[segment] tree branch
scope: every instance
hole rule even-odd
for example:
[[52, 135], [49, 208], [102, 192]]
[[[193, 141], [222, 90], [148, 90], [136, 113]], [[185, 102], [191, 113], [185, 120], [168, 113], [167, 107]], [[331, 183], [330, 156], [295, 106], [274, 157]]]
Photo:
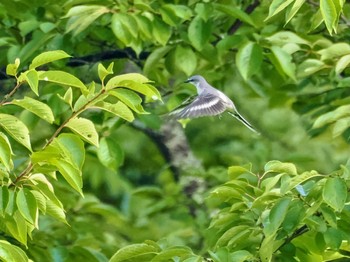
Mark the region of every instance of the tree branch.
[[[243, 23], [241, 20], [237, 19], [233, 25], [232, 25], [228, 31], [229, 36], [230, 35], [233, 35], [240, 27]], [[260, 4], [260, 1], [258, 0], [256, 0], [245, 9], [245, 13], [249, 14], [253, 12]]]

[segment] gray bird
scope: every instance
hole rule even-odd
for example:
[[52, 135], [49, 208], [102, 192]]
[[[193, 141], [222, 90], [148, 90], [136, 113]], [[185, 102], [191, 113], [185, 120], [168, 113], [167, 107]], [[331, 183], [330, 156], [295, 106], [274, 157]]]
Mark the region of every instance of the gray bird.
[[[185, 83], [191, 83], [196, 87], [198, 95], [194, 99], [191, 103], [182, 108], [176, 109], [168, 115], [176, 119], [195, 118], [205, 116], [212, 116], [221, 114], [226, 111], [241, 122], [253, 132], [258, 133], [249, 122], [242, 117], [237, 110], [233, 102], [222, 92], [211, 86], [205, 79], [205, 78], [199, 75], [195, 75], [186, 80]], [[186, 103], [187, 101], [183, 102]]]

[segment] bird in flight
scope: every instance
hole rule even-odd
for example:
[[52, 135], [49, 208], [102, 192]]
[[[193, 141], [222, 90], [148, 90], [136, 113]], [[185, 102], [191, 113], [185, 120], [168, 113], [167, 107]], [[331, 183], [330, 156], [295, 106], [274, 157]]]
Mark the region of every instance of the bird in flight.
[[[226, 111], [241, 122], [248, 128], [252, 131], [259, 134], [257, 130], [245, 119], [240, 115], [231, 99], [227, 97], [224, 93], [211, 86], [205, 79], [205, 78], [199, 75], [194, 75], [186, 80], [185, 83], [191, 83], [196, 87], [198, 95], [191, 102], [185, 106], [177, 109], [169, 113], [169, 116], [175, 119], [197, 118], [198, 117], [219, 115]], [[187, 99], [184, 103], [188, 102]]]

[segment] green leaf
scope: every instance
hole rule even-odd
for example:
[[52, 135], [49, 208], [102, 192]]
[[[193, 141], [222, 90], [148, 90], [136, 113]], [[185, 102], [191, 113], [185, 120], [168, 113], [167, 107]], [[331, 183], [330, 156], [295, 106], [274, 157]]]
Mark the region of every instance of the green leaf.
[[256, 26], [252, 18], [246, 13], [239, 8], [237, 7], [235, 7], [230, 4], [225, 5], [223, 4], [218, 4], [214, 3], [213, 5], [215, 9], [226, 14], [238, 19], [255, 27], [257, 27]]
[[69, 87], [66, 91], [63, 97], [62, 96], [58, 94], [59, 99], [60, 98], [72, 108], [73, 98], [73, 92], [71, 87]]
[[34, 181], [33, 186], [36, 190], [40, 191], [47, 199], [51, 201], [51, 205], [56, 205], [58, 208], [63, 209], [63, 205], [62, 204], [55, 194], [54, 191], [54, 189], [52, 185], [48, 179], [47, 180], [46, 176], [40, 173], [35, 173], [37, 174], [32, 174], [29, 179], [32, 181]]
[[12, 150], [11, 145], [7, 137], [4, 133], [0, 132], [0, 162], [3, 164], [7, 171], [8, 171], [12, 170], [14, 166], [13, 165], [12, 157], [13, 153]]
[[322, 61], [332, 59], [334, 59], [350, 54], [350, 45], [347, 43], [335, 43], [328, 47], [320, 50], [317, 53], [321, 55], [321, 59]]
[[154, 37], [155, 40], [163, 46], [165, 46], [167, 43], [172, 33], [170, 27], [163, 22], [162, 20], [157, 17], [155, 17], [153, 21], [152, 33]]
[[111, 22], [111, 27], [114, 34], [124, 45], [128, 46], [131, 42], [133, 39], [133, 38], [130, 32], [127, 27], [123, 25], [120, 13], [117, 13], [113, 14]]
[[346, 130], [350, 127], [350, 117], [345, 117], [335, 122], [332, 132], [333, 138], [334, 138], [340, 135]]
[[63, 209], [55, 204], [50, 200], [49, 199], [46, 203], [46, 214], [47, 214], [67, 224], [65, 213]]
[[17, 58], [15, 59], [15, 63], [11, 64], [8, 64], [6, 68], [6, 74], [11, 76], [15, 76], [17, 75], [17, 71], [20, 64], [20, 60], [21, 59]]
[[282, 173], [286, 173], [292, 175], [297, 175], [297, 171], [296, 166], [292, 163], [281, 162], [277, 160], [273, 160], [266, 163], [264, 168], [265, 172], [271, 172]]
[[145, 84], [150, 81], [145, 77], [143, 75], [134, 73], [129, 73], [131, 74], [127, 74], [116, 76], [112, 78], [108, 81], [106, 85], [106, 89], [109, 90], [118, 87], [123, 87], [128, 88], [137, 92], [143, 94], [147, 97], [151, 98], [153, 100], [160, 100], [161, 102], [161, 96], [159, 92], [156, 88], [149, 84]]
[[36, 199], [32, 193], [27, 189], [25, 188], [18, 190], [16, 198], [16, 202], [18, 209], [21, 214], [26, 220], [37, 228], [38, 228], [38, 208], [37, 204]]
[[327, 179], [324, 187], [323, 186], [322, 196], [325, 202], [334, 209], [339, 212], [341, 212], [344, 207], [347, 197], [347, 186], [345, 182], [342, 178], [336, 177], [334, 178], [329, 178]]
[[65, 52], [61, 50], [56, 50], [54, 51], [50, 51], [44, 52], [40, 54], [33, 59], [31, 65], [30, 63], [29, 69], [33, 69], [45, 64], [58, 60], [70, 57], [72, 57]]
[[272, 53], [269, 57], [271, 61], [274, 65], [279, 73], [283, 76], [285, 75], [289, 77], [293, 80], [297, 80], [295, 78], [295, 65], [292, 61], [292, 56], [285, 51], [281, 48], [276, 46], [272, 46], [271, 49]]
[[64, 178], [69, 184], [70, 186], [83, 196], [82, 188], [83, 184], [81, 171], [70, 162], [67, 161], [63, 159], [54, 159], [50, 161], [58, 168], [58, 169], [61, 174]]
[[108, 66], [107, 70], [103, 65], [104, 64], [99, 63], [98, 66], [98, 74], [101, 81], [103, 83], [106, 76], [112, 74], [113, 74], [113, 70], [114, 62], [113, 62]]
[[38, 72], [35, 70], [30, 70], [26, 72], [25, 71], [24, 76], [26, 81], [34, 93], [38, 96], [38, 89], [39, 81]]
[[228, 246], [228, 243], [233, 244], [235, 244], [236, 241], [242, 238], [242, 236], [246, 236], [250, 234], [251, 232], [251, 230], [249, 226], [245, 225], [240, 225], [232, 227], [225, 231], [225, 233], [220, 237], [216, 243], [216, 247]]
[[145, 74], [148, 75], [157, 68], [157, 66], [161, 60], [169, 51], [173, 49], [173, 47], [171, 46], [163, 46], [165, 47], [160, 47], [156, 49], [148, 56], [143, 68]]
[[19, 106], [33, 113], [49, 123], [53, 123], [54, 119], [54, 116], [50, 107], [44, 103], [40, 101], [25, 96], [23, 99], [19, 100], [16, 99], [11, 102], [11, 104], [14, 104]]
[[322, 61], [315, 59], [307, 59], [298, 65], [297, 72], [297, 76], [301, 78], [306, 77], [312, 75], [317, 72], [327, 67], [325, 63]]
[[66, 25], [66, 32], [69, 32], [74, 30], [74, 36], [78, 35], [80, 33], [84, 30], [90, 25], [99, 17], [104, 14], [109, 12], [110, 11], [107, 7], [103, 6], [95, 5], [81, 5], [79, 6], [75, 6], [71, 8], [65, 17], [70, 17]]
[[[152, 245], [150, 245], [142, 243], [143, 244], [134, 244], [127, 246], [124, 247], [120, 249], [114, 254], [110, 260], [110, 262], [114, 262], [131, 261], [151, 261], [152, 258], [158, 253], [158, 249]], [[147, 257], [150, 260], [141, 259]]]
[[299, 10], [303, 4], [304, 4], [306, 0], [295, 0], [292, 7], [290, 8], [292, 9], [287, 10], [286, 19], [285, 25], [289, 23], [290, 21], [295, 15]]
[[58, 136], [54, 141], [55, 142], [59, 142], [61, 146], [65, 148], [64, 154], [67, 155], [72, 162], [78, 169], [82, 169], [84, 163], [85, 157], [85, 150], [83, 141], [76, 135], [72, 134], [67, 134], [63, 133]]
[[323, 234], [327, 247], [328, 247], [333, 250], [338, 250], [342, 243], [343, 239], [342, 234], [343, 236], [342, 231], [339, 230], [335, 228], [327, 228], [327, 231]]
[[142, 114], [148, 114], [143, 108], [141, 104], [142, 103], [142, 99], [134, 92], [126, 89], [120, 88], [116, 89], [109, 92], [107, 93], [109, 94], [116, 97], [130, 108], [137, 113]]
[[287, 183], [281, 186], [281, 193], [284, 194], [288, 192], [297, 186], [305, 181], [315, 177], [321, 177], [322, 175], [317, 172], [313, 170], [311, 171], [303, 172], [303, 173], [294, 177]]
[[124, 158], [124, 153], [121, 147], [120, 146], [114, 139], [103, 137], [100, 141], [100, 145], [97, 151], [97, 155], [101, 163], [108, 168], [113, 169], [111, 170], [116, 170], [123, 164]]
[[334, 110], [324, 114], [318, 117], [315, 121], [313, 125], [313, 128], [319, 128], [325, 125], [336, 121], [339, 119], [350, 116], [350, 105], [343, 105]]
[[179, 261], [185, 261], [185, 259], [191, 257], [193, 254], [192, 250], [188, 247], [184, 246], [173, 246], [175, 247], [168, 248], [164, 250], [163, 250], [150, 261], [153, 262], [159, 262], [170, 261], [176, 258], [177, 259], [179, 259]]
[[336, 228], [337, 226], [337, 217], [333, 209], [326, 205], [322, 205], [320, 209], [322, 213], [322, 215], [327, 222], [330, 226]]
[[25, 219], [17, 209], [11, 217], [6, 216], [6, 226], [9, 233], [16, 239], [21, 243], [26, 246], [27, 246], [27, 239], [28, 229], [27, 222]]
[[131, 122], [135, 119], [133, 114], [129, 107], [124, 104], [123, 102], [119, 101], [117, 103], [113, 104], [106, 102], [99, 102], [94, 105], [94, 107], [96, 107], [102, 109], [111, 113], [126, 120], [127, 121]]
[[200, 16], [196, 16], [191, 22], [188, 28], [188, 37], [192, 46], [196, 48], [197, 50], [201, 51], [203, 48], [208, 42], [211, 36], [211, 22], [209, 21], [205, 22]]
[[126, 73], [128, 74], [124, 74], [116, 76], [112, 78], [107, 82], [106, 87], [107, 90], [112, 89], [118, 87], [123, 87], [123, 82], [126, 81], [130, 80], [140, 84], [143, 84], [151, 81], [146, 77], [140, 74], [136, 73]]
[[284, 197], [286, 198], [282, 198], [276, 202], [276, 203], [272, 208], [270, 212], [268, 220], [265, 225], [263, 231], [266, 236], [275, 234], [278, 230], [284, 220], [288, 210], [289, 205], [291, 201], [292, 200], [288, 197]]
[[260, 69], [263, 59], [262, 48], [258, 45], [257, 44], [252, 42], [249, 42], [241, 48], [239, 50], [236, 56], [236, 64], [242, 76], [246, 81]]
[[80, 136], [82, 139], [91, 144], [98, 147], [98, 134], [92, 121], [88, 120], [88, 119], [76, 117], [72, 119], [66, 124], [66, 128], [67, 127]]
[[30, 260], [29, 259], [24, 251], [20, 248], [16, 246], [11, 244], [8, 242], [4, 240], [0, 240], [0, 260], [6, 262], [14, 262], [12, 261], [21, 262], [27, 262]]
[[306, 45], [310, 46], [310, 42], [309, 42], [296, 34], [292, 32], [288, 31], [280, 31], [266, 38], [271, 44], [281, 46], [285, 46], [286, 44], [293, 43], [300, 45]]
[[346, 55], [340, 58], [336, 64], [335, 70], [336, 74], [340, 74], [350, 63], [350, 54], [349, 54], [347, 55]]
[[322, 16], [327, 28], [328, 31], [331, 35], [335, 27], [337, 20], [337, 14], [336, 7], [333, 1], [334, 0], [320, 0], [320, 8]]
[[0, 189], [0, 215], [3, 216], [4, 216], [6, 207], [7, 207], [9, 200], [9, 191], [7, 186], [1, 186]]
[[83, 94], [87, 94], [88, 92], [87, 88], [78, 78], [73, 75], [63, 71], [50, 70], [52, 71], [39, 71], [39, 80], [44, 81], [52, 82], [55, 83], [72, 87], [76, 87], [80, 89], [81, 90]]
[[23, 122], [20, 121], [17, 117], [10, 115], [4, 114], [0, 114], [0, 126], [5, 129], [8, 134], [18, 142], [24, 146], [29, 150], [32, 151], [31, 146], [29, 134], [29, 130], [28, 129]]
[[268, 16], [265, 20], [265, 21], [268, 20], [274, 16], [278, 14], [282, 11], [286, 9], [294, 0], [286, 0], [288, 1], [282, 0], [273, 0], [269, 7], [269, 12]]
[[175, 62], [176, 66], [188, 76], [190, 76], [197, 68], [197, 58], [195, 54], [192, 49], [188, 47], [184, 47], [180, 45], [177, 45], [175, 52]]

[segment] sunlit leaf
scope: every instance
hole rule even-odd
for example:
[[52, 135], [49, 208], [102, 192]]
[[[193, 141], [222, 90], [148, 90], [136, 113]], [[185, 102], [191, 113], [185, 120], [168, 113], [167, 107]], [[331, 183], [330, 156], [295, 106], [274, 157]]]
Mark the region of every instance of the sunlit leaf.
[[4, 114], [0, 114], [0, 126], [5, 129], [6, 132], [13, 138], [18, 142], [24, 146], [29, 150], [32, 151], [31, 146], [29, 134], [29, 130], [28, 129], [23, 122], [20, 121], [17, 117], [10, 115]]
[[130, 108], [137, 113], [142, 114], [147, 114], [147, 113], [143, 108], [141, 104], [142, 103], [142, 99], [134, 92], [126, 89], [120, 88], [118, 88], [118, 89], [110, 91], [109, 94], [116, 97]]
[[16, 99], [11, 102], [11, 103], [19, 106], [33, 113], [51, 124], [54, 120], [54, 116], [50, 107], [44, 103], [40, 101], [25, 96], [23, 99]]
[[38, 72], [40, 81], [46, 81], [72, 87], [76, 87], [80, 89], [84, 94], [85, 94], [89, 93], [85, 85], [78, 78], [73, 75], [63, 71], [52, 70], [50, 71], [40, 71]]
[[130, 122], [132, 122], [135, 118], [132, 112], [129, 108], [129, 107], [124, 104], [123, 102], [119, 101], [116, 103], [100, 102], [95, 104], [94, 107], [99, 108], [101, 109], [109, 112]]
[[33, 69], [45, 64], [58, 60], [70, 57], [72, 57], [62, 50], [53, 50], [55, 51], [50, 51], [44, 52], [40, 54], [33, 59], [31, 65], [30, 63], [29, 69]]
[[28, 262], [29, 260], [25, 252], [20, 248], [4, 240], [0, 240], [0, 259], [5, 262], [9, 262], [13, 261], [20, 262]]
[[7, 171], [10, 171], [13, 167], [12, 154], [13, 156], [12, 148], [10, 143], [7, 137], [4, 133], [0, 132], [0, 162], [3, 164]]
[[134, 244], [122, 248], [117, 251], [112, 257], [109, 262], [120, 262], [129, 260], [140, 261], [146, 261], [145, 258], [149, 258], [148, 262], [149, 261], [158, 253], [158, 251], [154, 246], [146, 244]]
[[24, 75], [26, 81], [34, 93], [38, 96], [38, 89], [39, 81], [38, 72], [35, 70], [28, 70]]
[[98, 146], [98, 134], [92, 121], [91, 121], [87, 119], [77, 117], [72, 119], [66, 124], [66, 128], [67, 127], [80, 136], [82, 139], [95, 146]]

